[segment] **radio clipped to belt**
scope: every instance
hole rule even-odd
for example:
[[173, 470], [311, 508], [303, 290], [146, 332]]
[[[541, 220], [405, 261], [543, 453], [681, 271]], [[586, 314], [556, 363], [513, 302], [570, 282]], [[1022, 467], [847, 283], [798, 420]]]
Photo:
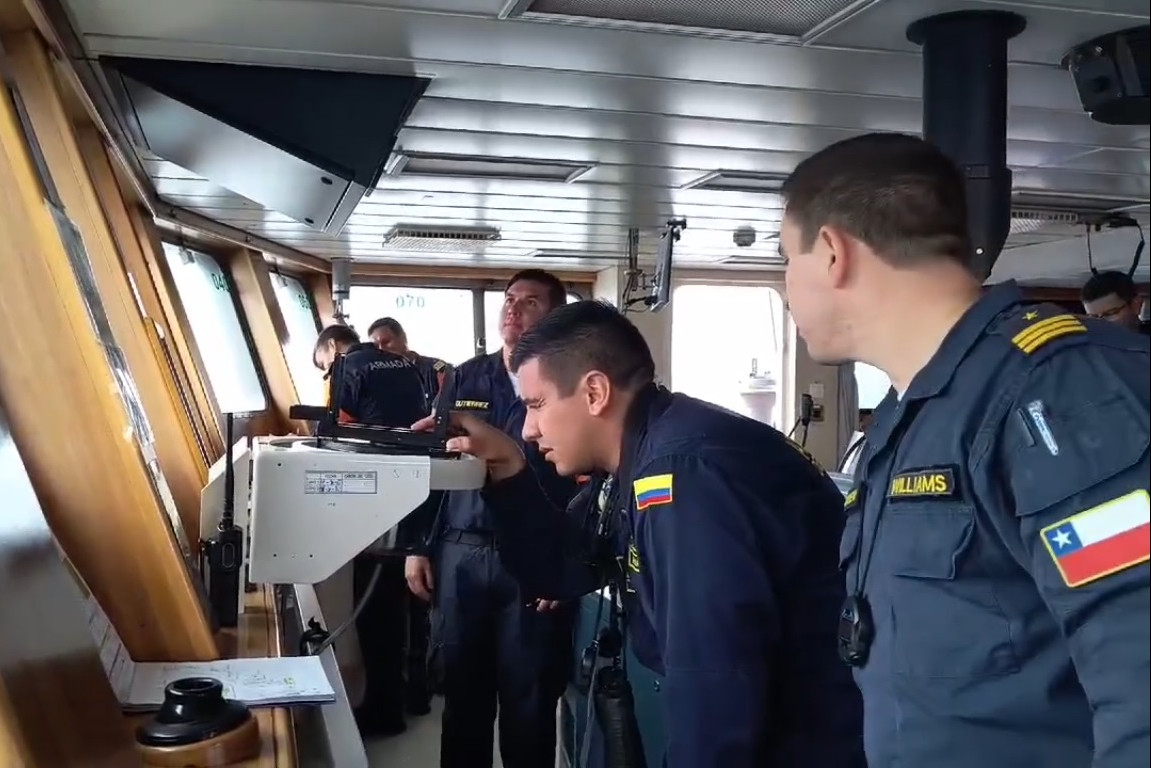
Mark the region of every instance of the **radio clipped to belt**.
[[610, 604], [608, 625], [601, 633], [597, 643], [601, 657], [612, 651], [611, 662], [599, 669], [595, 676], [592, 692], [597, 720], [604, 736], [605, 768], [647, 768], [636, 714], [633, 692], [628, 680], [624, 660], [624, 636], [619, 605], [620, 590], [618, 580], [609, 583]]
[[[597, 566], [605, 571], [607, 585], [608, 621], [606, 626], [600, 627], [604, 599], [601, 595], [595, 624], [597, 631], [596, 639], [582, 652], [576, 683], [577, 689], [588, 698], [589, 716], [592, 708], [604, 739], [604, 768], [647, 768], [636, 714], [633, 692], [627, 677], [625, 658], [626, 637], [624, 615], [621, 600], [626, 578], [623, 559], [618, 556], [616, 517], [612, 512], [616, 504], [613, 478], [603, 479], [597, 498], [597, 518], [595, 547]], [[587, 766], [590, 728], [586, 728], [580, 766]]]

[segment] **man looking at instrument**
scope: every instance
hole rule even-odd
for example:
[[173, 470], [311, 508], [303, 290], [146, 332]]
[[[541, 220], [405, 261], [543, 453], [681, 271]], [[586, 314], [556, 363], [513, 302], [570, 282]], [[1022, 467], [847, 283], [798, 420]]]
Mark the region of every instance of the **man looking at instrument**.
[[415, 412], [425, 416], [428, 411], [423, 380], [414, 364], [402, 355], [379, 349], [373, 344], [361, 342], [358, 334], [351, 328], [339, 324], [329, 326], [320, 333], [314, 348], [313, 359], [314, 365], [328, 375], [337, 355], [345, 355], [341, 400], [341, 420], [374, 425], [395, 427], [410, 424], [409, 415]]
[[[411, 591], [433, 603], [433, 668], [443, 679], [444, 709], [441, 748], [441, 768], [480, 768], [491, 765], [494, 722], [498, 708], [501, 758], [505, 768], [545, 768], [554, 764], [556, 707], [569, 673], [574, 606], [527, 598], [504, 567], [502, 539], [495, 532], [496, 509], [476, 491], [447, 493], [425, 555], [407, 558], [406, 573]], [[518, 394], [518, 380], [509, 365], [512, 350], [521, 337], [550, 312], [566, 303], [566, 288], [552, 273], [530, 268], [515, 274], [507, 284], [499, 323], [503, 346], [498, 352], [473, 358], [456, 369], [456, 409], [466, 410], [498, 433], [520, 437], [526, 413]], [[577, 491], [575, 482], [559, 477], [532, 446], [526, 449], [532, 469], [554, 503], [565, 504]], [[521, 513], [536, 514], [541, 501], [532, 498]]]
[[518, 445], [468, 413], [454, 413], [453, 420], [468, 436], [449, 441], [449, 447], [487, 459], [491, 482], [484, 492], [494, 512], [504, 560], [528, 594], [575, 597], [610, 583], [626, 609], [631, 644], [640, 662], [663, 676], [659, 697], [665, 711], [666, 768], [862, 768], [862, 712], [858, 692], [836, 654], [836, 616], [845, 595], [837, 557], [844, 497], [809, 455], [770, 426], [656, 386], [651, 352], [638, 329], [612, 306], [586, 300], [554, 310], [520, 340], [511, 359], [527, 411], [522, 433], [564, 477], [594, 472], [597, 476], [565, 512], [547, 502]]
[[848, 502], [841, 552], [849, 592], [841, 613], [840, 652], [864, 694], [867, 760], [871, 766], [1121, 768], [1146, 764], [1151, 750], [1151, 577], [1148, 570], [1151, 382], [1148, 340], [1112, 324], [1078, 317], [1054, 305], [1030, 305], [1011, 281], [985, 290], [974, 266], [963, 175], [941, 151], [916, 136], [870, 133], [837, 143], [803, 161], [781, 188], [786, 204], [780, 237], [790, 311], [812, 358], [821, 363], [865, 362], [886, 372], [894, 389], [876, 409]]

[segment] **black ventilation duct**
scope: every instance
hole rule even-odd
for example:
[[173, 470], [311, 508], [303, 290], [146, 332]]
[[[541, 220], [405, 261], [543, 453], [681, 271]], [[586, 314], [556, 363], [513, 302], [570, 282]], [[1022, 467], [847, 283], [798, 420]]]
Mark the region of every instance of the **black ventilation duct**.
[[102, 64], [135, 140], [159, 157], [324, 233], [339, 232], [363, 196], [375, 186], [394, 146], [398, 131], [430, 81], [413, 77], [242, 65], [131, 58], [103, 57]]
[[1072, 74], [1083, 108], [1098, 122], [1110, 125], [1151, 125], [1151, 103], [1149, 99], [1149, 81], [1151, 77], [1151, 57], [1149, 53], [1150, 26], [1144, 25], [1101, 36], [1076, 46], [1062, 59], [1062, 66]]
[[907, 39], [922, 46], [923, 74], [923, 137], [938, 146], [960, 167], [966, 178], [969, 229], [973, 247], [972, 269], [982, 278], [987, 278], [1010, 233], [1012, 174], [1006, 163], [1007, 88], [1007, 42], [1024, 30], [1027, 21], [1014, 13], [992, 11], [965, 11], [938, 15], [915, 22], [907, 28]]

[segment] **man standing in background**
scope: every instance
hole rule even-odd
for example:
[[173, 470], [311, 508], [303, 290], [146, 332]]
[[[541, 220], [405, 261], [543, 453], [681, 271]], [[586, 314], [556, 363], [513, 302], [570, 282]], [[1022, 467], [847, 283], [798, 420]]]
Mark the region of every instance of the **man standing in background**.
[[[543, 768], [554, 764], [556, 706], [566, 684], [571, 660], [571, 638], [575, 605], [545, 600], [528, 601], [501, 561], [492, 513], [478, 491], [448, 492], [424, 554], [408, 558], [405, 571], [410, 589], [433, 605], [433, 669], [442, 676], [444, 704], [440, 768], [490, 768], [493, 751], [493, 727], [498, 707], [501, 757], [505, 768]], [[515, 274], [507, 284], [500, 320], [502, 350], [471, 359], [456, 370], [456, 409], [470, 412], [521, 443], [526, 413], [515, 378], [507, 363], [519, 338], [549, 312], [566, 303], [566, 289], [555, 275], [530, 268]], [[546, 494], [562, 509], [577, 492], [575, 481], [559, 477], [533, 445], [524, 447], [529, 462]]]
[[1090, 316], [1116, 323], [1122, 327], [1151, 336], [1151, 324], [1141, 321], [1141, 316], [1144, 306], [1144, 299], [1138, 293], [1132, 277], [1120, 271], [1107, 271], [1094, 274], [1082, 288], [1081, 297], [1085, 313]]
[[445, 364], [443, 360], [418, 354], [409, 348], [407, 335], [405, 330], [398, 320], [390, 317], [376, 319], [368, 328], [368, 336], [375, 345], [382, 350], [401, 355], [413, 363], [419, 372], [424, 383], [428, 404], [432, 404], [443, 382]]

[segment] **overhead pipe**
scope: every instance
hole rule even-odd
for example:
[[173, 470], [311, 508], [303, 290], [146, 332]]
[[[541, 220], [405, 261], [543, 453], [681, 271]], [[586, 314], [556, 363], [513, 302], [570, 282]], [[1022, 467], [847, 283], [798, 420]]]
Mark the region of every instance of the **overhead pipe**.
[[907, 38], [922, 47], [923, 87], [923, 137], [945, 152], [959, 167], [965, 177], [973, 270], [983, 279], [987, 278], [1010, 233], [1012, 177], [1006, 158], [1008, 91], [1008, 41], [1026, 29], [1026, 19], [1014, 13], [998, 11], [962, 11], [932, 16], [915, 22], [907, 28]]
[[333, 316], [337, 323], [346, 323], [347, 316], [344, 310], [344, 302], [350, 298], [352, 259], [344, 257], [333, 257], [331, 261], [331, 277], [332, 299], [334, 310]]

